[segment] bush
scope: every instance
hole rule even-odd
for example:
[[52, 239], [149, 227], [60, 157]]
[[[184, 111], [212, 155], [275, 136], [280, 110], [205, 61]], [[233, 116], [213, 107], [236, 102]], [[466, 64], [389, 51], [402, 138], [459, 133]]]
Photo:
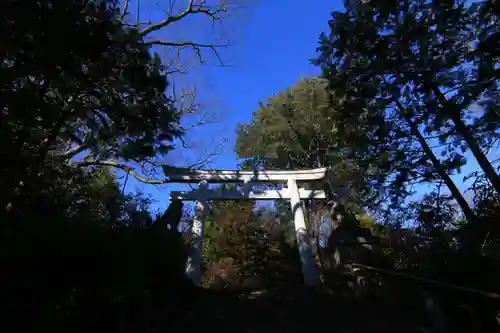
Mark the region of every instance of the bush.
[[5, 318], [18, 320], [16, 314], [22, 314], [23, 322], [41, 329], [79, 332], [104, 329], [114, 331], [123, 326], [142, 328], [148, 327], [147, 319], [153, 314], [155, 309], [162, 309], [166, 314], [174, 308], [180, 294], [189, 285], [184, 276], [185, 253], [181, 235], [175, 231], [162, 234], [152, 233], [148, 229], [108, 228], [76, 220], [52, 220], [41, 218], [30, 220], [3, 221], [0, 243], [0, 264], [2, 268], [0, 280], [1, 299], [8, 304], [7, 311], [1, 312]]

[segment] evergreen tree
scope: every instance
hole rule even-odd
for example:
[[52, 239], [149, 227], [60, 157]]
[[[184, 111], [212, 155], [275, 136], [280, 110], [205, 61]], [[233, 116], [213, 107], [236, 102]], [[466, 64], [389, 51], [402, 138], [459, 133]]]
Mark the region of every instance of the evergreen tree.
[[[478, 3], [467, 4], [463, 1], [427, 2], [418, 0], [390, 2], [381, 1], [357, 3], [356, 9], [333, 13], [333, 18], [330, 22], [330, 34], [321, 36], [320, 56], [315, 62], [322, 66], [324, 76], [329, 79], [330, 87], [346, 99], [344, 111], [339, 112], [339, 122], [348, 123], [357, 119], [367, 119], [367, 132], [376, 134], [375, 138], [386, 138], [404, 145], [387, 150], [389, 143], [381, 145], [377, 140], [358, 139], [355, 146], [364, 151], [372, 151], [371, 158], [378, 159], [383, 156], [392, 167], [383, 177], [393, 175], [399, 190], [416, 181], [433, 181], [436, 176], [444, 180], [453, 196], [469, 219], [475, 215], [448, 175], [465, 164], [464, 152], [470, 150], [495, 188], [500, 191], [498, 176], [486, 158], [483, 149], [488, 149], [496, 139], [495, 105], [498, 100], [495, 64], [495, 59], [485, 58], [475, 42], [485, 38], [484, 33], [491, 28], [491, 24], [481, 24], [484, 6]], [[443, 156], [440, 160], [436, 155], [436, 150]]]

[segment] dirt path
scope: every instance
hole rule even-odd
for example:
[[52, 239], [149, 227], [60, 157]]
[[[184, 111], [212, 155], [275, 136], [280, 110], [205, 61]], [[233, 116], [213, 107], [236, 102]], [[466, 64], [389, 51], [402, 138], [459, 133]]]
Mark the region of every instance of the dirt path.
[[380, 304], [364, 302], [351, 302], [341, 301], [321, 292], [310, 292], [301, 290], [286, 290], [243, 292], [233, 291], [220, 292], [204, 290], [193, 300], [193, 305], [190, 309], [190, 319], [186, 326], [186, 331], [204, 330], [209, 328], [222, 332], [320, 332], [325, 331], [343, 333], [368, 332], [418, 332], [408, 319], [403, 317], [392, 309], [383, 309]]

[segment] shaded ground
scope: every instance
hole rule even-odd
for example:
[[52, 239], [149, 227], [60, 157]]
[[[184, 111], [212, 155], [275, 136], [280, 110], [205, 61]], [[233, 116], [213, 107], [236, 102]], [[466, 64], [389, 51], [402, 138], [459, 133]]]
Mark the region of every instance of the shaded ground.
[[323, 331], [328, 330], [334, 332], [384, 332], [419, 332], [414, 319], [403, 315], [396, 309], [385, 306], [375, 301], [349, 301], [330, 295], [324, 291], [308, 291], [302, 288], [295, 288], [267, 291], [213, 291], [200, 289], [194, 294], [188, 311], [189, 317], [183, 331], [191, 331], [210, 328], [222, 332], [290, 332]]

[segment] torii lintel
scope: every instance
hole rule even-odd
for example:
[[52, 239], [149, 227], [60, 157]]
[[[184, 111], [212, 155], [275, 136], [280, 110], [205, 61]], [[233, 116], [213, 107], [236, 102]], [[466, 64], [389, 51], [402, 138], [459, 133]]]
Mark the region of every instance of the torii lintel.
[[251, 181], [252, 182], [284, 182], [290, 179], [301, 181], [319, 180], [324, 178], [329, 168], [325, 167], [321, 168], [298, 170], [205, 170], [195, 169], [173, 168], [164, 169], [168, 177], [168, 183], [197, 183], [204, 181], [211, 183], [239, 183]]

